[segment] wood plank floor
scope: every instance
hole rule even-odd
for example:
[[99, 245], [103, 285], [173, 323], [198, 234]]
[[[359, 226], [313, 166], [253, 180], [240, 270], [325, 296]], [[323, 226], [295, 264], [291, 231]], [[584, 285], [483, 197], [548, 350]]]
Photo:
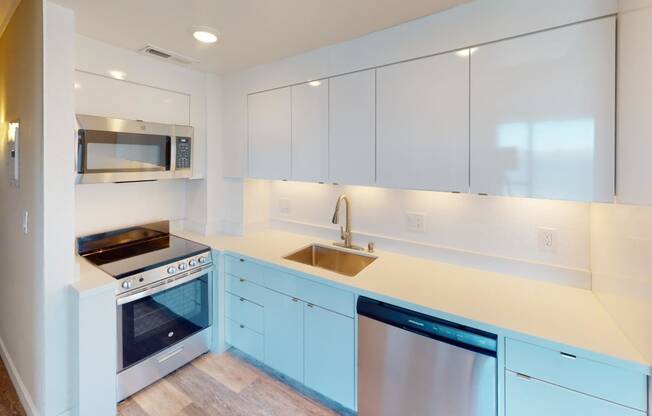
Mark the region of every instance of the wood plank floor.
[[273, 416], [284, 415], [328, 416], [341, 414], [301, 393], [243, 360], [230, 351], [218, 356], [210, 352], [121, 403], [118, 408], [120, 416]]
[[4, 365], [1, 359], [0, 361], [0, 416], [25, 416], [26, 414], [20, 402], [15, 389]]

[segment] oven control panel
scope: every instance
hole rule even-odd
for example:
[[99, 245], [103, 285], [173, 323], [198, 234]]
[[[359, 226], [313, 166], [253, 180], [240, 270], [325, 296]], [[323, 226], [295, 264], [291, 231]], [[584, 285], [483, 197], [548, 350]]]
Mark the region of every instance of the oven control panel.
[[210, 250], [197, 255], [188, 257], [165, 265], [160, 267], [120, 279], [117, 294], [120, 295], [132, 291], [159, 281], [163, 284], [170, 277], [178, 278], [185, 274], [195, 273], [200, 270], [209, 268], [212, 264], [212, 259]]
[[176, 137], [176, 169], [191, 169], [191, 139], [188, 137]]

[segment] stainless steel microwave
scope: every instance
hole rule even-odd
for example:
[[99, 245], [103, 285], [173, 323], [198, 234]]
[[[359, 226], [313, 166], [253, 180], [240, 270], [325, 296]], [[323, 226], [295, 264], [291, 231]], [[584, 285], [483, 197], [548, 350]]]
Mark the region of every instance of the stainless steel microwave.
[[109, 118], [77, 114], [77, 183], [130, 182], [192, 177], [192, 161], [193, 127], [185, 126]]

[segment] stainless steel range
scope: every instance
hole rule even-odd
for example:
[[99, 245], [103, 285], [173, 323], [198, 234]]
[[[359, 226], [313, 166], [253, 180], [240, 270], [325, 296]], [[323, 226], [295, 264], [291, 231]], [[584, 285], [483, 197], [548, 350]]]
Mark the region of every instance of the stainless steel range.
[[117, 381], [118, 401], [122, 400], [209, 350], [212, 318], [212, 297], [214, 269], [210, 247], [169, 234], [169, 221], [122, 229], [84, 237], [78, 239], [78, 253], [120, 282], [116, 295], [117, 317], [117, 350], [118, 366]]

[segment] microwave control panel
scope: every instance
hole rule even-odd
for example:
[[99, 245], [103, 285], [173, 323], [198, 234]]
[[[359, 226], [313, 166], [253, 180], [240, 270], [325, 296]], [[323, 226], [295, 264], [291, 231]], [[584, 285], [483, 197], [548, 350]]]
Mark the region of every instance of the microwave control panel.
[[191, 166], [191, 139], [188, 137], [176, 137], [176, 169], [189, 169]]

